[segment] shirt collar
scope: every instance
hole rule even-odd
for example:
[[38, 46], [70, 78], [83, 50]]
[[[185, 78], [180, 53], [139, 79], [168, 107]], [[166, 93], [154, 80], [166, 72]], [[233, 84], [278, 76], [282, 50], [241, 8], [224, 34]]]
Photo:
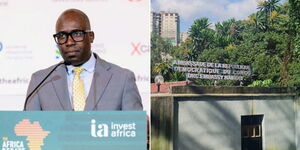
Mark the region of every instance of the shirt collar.
[[[79, 67], [86, 69], [84, 70], [90, 73], [94, 72], [96, 61], [96, 59], [92, 53], [91, 56], [89, 60]], [[67, 65], [67, 72], [69, 75], [73, 73], [72, 72], [73, 68], [75, 68], [75, 66], [71, 65]]]

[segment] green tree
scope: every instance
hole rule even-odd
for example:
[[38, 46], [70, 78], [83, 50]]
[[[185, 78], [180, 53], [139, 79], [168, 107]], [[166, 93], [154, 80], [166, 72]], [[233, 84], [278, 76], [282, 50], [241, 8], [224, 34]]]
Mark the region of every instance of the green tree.
[[191, 38], [188, 37], [185, 41], [178, 46], [173, 47], [171, 50], [171, 54], [174, 59], [185, 60], [187, 60], [189, 58], [188, 54], [189, 56], [190, 51], [192, 48], [192, 42]]
[[166, 41], [158, 35], [154, 33], [152, 33], [151, 36], [151, 81], [154, 82], [154, 80], [155, 76], [162, 72], [159, 72], [155, 71], [155, 66], [163, 62], [162, 55], [163, 54], [168, 54], [171, 50], [173, 48], [172, 44]]
[[191, 27], [189, 31], [191, 40], [192, 40], [192, 48], [191, 48], [189, 53], [188, 54], [188, 59], [191, 60], [196, 60], [201, 52], [205, 49], [209, 48], [210, 44], [214, 43], [213, 42], [214, 30], [213, 30], [209, 28], [210, 24], [208, 18], [203, 18], [199, 19], [196, 19]]
[[259, 9], [258, 15], [262, 17], [263, 18], [263, 22], [262, 20], [264, 26], [263, 26], [265, 31], [268, 31], [269, 29], [269, 22], [271, 13], [277, 10], [278, 6], [278, 4], [280, 0], [262, 0], [261, 2], [260, 0], [257, 8]]
[[237, 21], [234, 19], [229, 19], [229, 20], [221, 22], [216, 23], [215, 26], [215, 30], [216, 32], [214, 38], [215, 39], [214, 43], [216, 47], [219, 47], [224, 48], [230, 45], [230, 44], [233, 45], [240, 44], [238, 43], [242, 40], [242, 36], [240, 34], [243, 30], [243, 25], [242, 27], [241, 21]]
[[293, 43], [295, 44], [293, 45], [297, 54], [300, 55], [300, 0], [289, 0], [290, 5], [289, 14], [289, 15], [291, 19], [290, 26], [290, 31], [291, 31], [290, 35], [294, 37]]
[[[164, 60], [162, 56], [170, 54], [172, 59], [226, 63], [231, 64], [250, 65], [252, 73], [251, 77], [245, 77], [243, 81], [244, 85], [265, 87], [278, 86], [295, 86], [300, 87], [300, 9], [300, 0], [289, 0], [281, 5], [278, 0], [264, 0], [259, 3], [257, 12], [253, 13], [245, 20], [241, 20], [229, 19], [215, 24], [215, 29], [210, 28], [210, 21], [206, 18], [196, 19], [189, 30], [190, 36], [185, 42], [178, 46], [173, 46], [156, 35], [152, 35], [151, 46], [151, 74], [153, 79], [156, 74], [162, 74], [167, 81], [178, 81], [186, 79], [183, 73], [176, 73], [172, 71], [171, 60]], [[204, 80], [196, 79], [192, 80], [197, 84], [206, 85], [213, 85], [215, 80]], [[239, 85], [239, 81], [218, 81], [218, 85]]]

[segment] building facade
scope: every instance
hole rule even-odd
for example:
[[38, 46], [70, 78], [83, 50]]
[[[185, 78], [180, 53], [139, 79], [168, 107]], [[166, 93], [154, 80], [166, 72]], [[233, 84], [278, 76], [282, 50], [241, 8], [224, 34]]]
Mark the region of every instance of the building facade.
[[154, 12], [151, 13], [151, 26], [152, 24], [151, 32], [154, 32], [161, 36], [163, 38], [169, 41], [174, 45], [178, 45], [180, 41], [180, 18], [178, 13], [172, 12], [166, 12], [162, 11], [158, 13]]
[[188, 32], [181, 32], [180, 35], [180, 43], [186, 42], [185, 41], [189, 36]]

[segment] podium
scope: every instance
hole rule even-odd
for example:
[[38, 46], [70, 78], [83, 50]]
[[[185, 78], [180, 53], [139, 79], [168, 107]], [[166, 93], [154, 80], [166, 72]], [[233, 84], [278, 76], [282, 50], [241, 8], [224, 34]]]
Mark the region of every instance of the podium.
[[0, 111], [0, 149], [3, 150], [146, 150], [147, 134], [147, 129], [146, 112], [142, 111], [83, 111], [81, 112], [65, 111]]

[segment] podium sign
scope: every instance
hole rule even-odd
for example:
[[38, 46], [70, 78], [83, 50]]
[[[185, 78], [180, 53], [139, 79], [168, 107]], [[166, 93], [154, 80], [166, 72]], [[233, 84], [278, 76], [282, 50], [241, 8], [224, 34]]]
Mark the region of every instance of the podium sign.
[[6, 111], [0, 111], [0, 150], [121, 150], [146, 150], [146, 128], [147, 124], [146, 119], [146, 112], [142, 111], [85, 111], [81, 112], [63, 111], [28, 111], [24, 112]]

